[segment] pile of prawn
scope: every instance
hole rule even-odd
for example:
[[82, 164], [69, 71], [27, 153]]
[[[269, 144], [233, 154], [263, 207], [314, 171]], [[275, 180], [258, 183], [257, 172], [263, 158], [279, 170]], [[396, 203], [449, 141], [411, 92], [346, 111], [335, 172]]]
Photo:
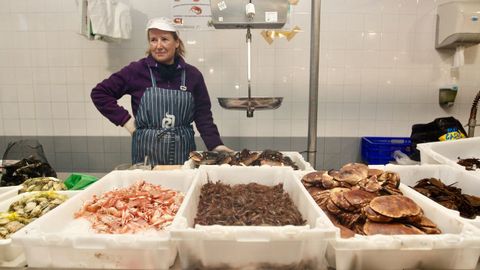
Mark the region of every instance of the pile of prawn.
[[151, 229], [160, 230], [171, 224], [184, 198], [183, 193], [156, 185], [141, 180], [128, 187], [117, 189], [103, 193], [100, 197], [93, 195], [92, 199], [85, 202], [81, 210], [74, 214], [75, 218], [83, 217], [90, 221], [92, 229], [99, 233], [114, 234], [128, 234]]

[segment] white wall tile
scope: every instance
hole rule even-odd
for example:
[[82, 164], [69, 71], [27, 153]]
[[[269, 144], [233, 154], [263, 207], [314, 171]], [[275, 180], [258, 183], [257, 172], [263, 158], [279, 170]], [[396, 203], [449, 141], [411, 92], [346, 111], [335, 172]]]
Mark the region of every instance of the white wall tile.
[[86, 136], [87, 134], [86, 129], [87, 131], [86, 124], [86, 120], [84, 119], [70, 119], [70, 135], [73, 136]]
[[39, 67], [37, 68], [33, 68], [33, 83], [36, 84], [49, 84], [50, 82], [50, 74], [48, 69]]
[[325, 136], [328, 137], [337, 137], [342, 136], [342, 122], [337, 120], [326, 120], [325, 131]]
[[21, 134], [20, 123], [21, 122], [17, 120], [19, 119], [4, 119], [3, 122], [3, 130], [4, 135], [9, 136], [18, 136], [18, 134]]
[[[261, 119], [260, 116], [256, 123], [257, 135], [259, 137], [273, 137], [275, 132], [274, 127], [274, 122], [271, 120]], [[262, 113], [260, 112], [254, 112], [257, 113]]]
[[291, 120], [276, 120], [274, 123], [274, 133], [275, 137], [287, 137], [291, 136], [292, 132], [291, 126], [292, 128]]
[[5, 119], [18, 119], [19, 117], [19, 108], [17, 103], [1, 103], [2, 117]]
[[[365, 32], [361, 31], [355, 31], [353, 32], [347, 32], [346, 35], [344, 42], [344, 46], [346, 50], [356, 50], [358, 51], [363, 49], [363, 45], [365, 36]], [[332, 49], [337, 49], [334, 47], [329, 47]]]
[[[16, 89], [17, 89], [17, 86], [13, 85], [3, 84], [5, 85], [0, 84], [0, 101], [3, 102], [15, 103], [18, 102], [18, 97]], [[1, 70], [0, 73], [1, 75]]]
[[66, 82], [66, 72], [65, 68], [55, 67], [50, 67], [49, 69], [50, 83], [55, 84], [65, 84]]
[[68, 119], [54, 119], [53, 122], [53, 127], [54, 135], [57, 136], [70, 136], [70, 124]]
[[[50, 103], [40, 102], [35, 102], [35, 114], [37, 119], [42, 120], [49, 120], [53, 119], [52, 116], [52, 112], [51, 105]], [[43, 135], [51, 134], [53, 133], [49, 133], [45, 134], [42, 132], [46, 130], [44, 129], [39, 128], [41, 129], [36, 130]], [[53, 130], [54, 129], [49, 130], [52, 132]]]
[[31, 102], [35, 101], [34, 89], [33, 85], [21, 85], [23, 86], [16, 87], [16, 90], [18, 98], [18, 102]]
[[36, 114], [37, 116], [36, 123], [37, 131], [37, 135], [40, 136], [51, 136], [53, 133], [53, 121], [51, 118], [45, 119], [43, 119], [39, 118], [38, 114]]
[[33, 67], [48, 67], [48, 51], [45, 49], [35, 49], [35, 50], [30, 52], [31, 62]]
[[243, 116], [242, 115], [239, 121], [239, 125], [240, 129], [239, 133], [241, 137], [254, 137], [258, 135], [257, 133], [256, 126], [257, 119], [253, 117], [254, 118], [246, 118]]
[[13, 22], [14, 16], [10, 14], [2, 14], [2, 16], [0, 16], [0, 31], [4, 32], [7, 31], [11, 31], [13, 28]]
[[[438, 107], [438, 87], [449, 83], [452, 53], [434, 50], [435, 11], [437, 0], [393, 0], [389, 1], [369, 0], [322, 0], [318, 119], [319, 136], [356, 136], [382, 134], [387, 135], [408, 134], [412, 123], [428, 122], [441, 115], [453, 115], [465, 121], [473, 98], [480, 86], [478, 73], [480, 62], [480, 46], [466, 48], [465, 59], [466, 64], [460, 71], [460, 89], [455, 106], [447, 112]], [[126, 136], [121, 129], [108, 122], [96, 109], [90, 99], [90, 91], [99, 82], [129, 63], [143, 57], [146, 46], [144, 26], [148, 17], [160, 15], [153, 10], [169, 10], [168, 1], [154, 1], [128, 2], [144, 16], [134, 17], [134, 39], [118, 43], [91, 41], [77, 34], [77, 9], [75, 1], [53, 0], [0, 0], [0, 101], [16, 108], [6, 113], [0, 111], [0, 134], [21, 135], [29, 134], [46, 135], [61, 134], [99, 136], [103, 135]], [[260, 30], [253, 30], [252, 88], [254, 95], [284, 96], [284, 104], [275, 111], [255, 112], [255, 119], [246, 119], [245, 112], [222, 110], [214, 99], [219, 96], [242, 96], [246, 94], [246, 51], [245, 30], [181, 31], [181, 36], [186, 43], [188, 54], [187, 61], [200, 69], [205, 77], [213, 103], [213, 110], [223, 136], [258, 136], [262, 133], [274, 136], [306, 136], [304, 125], [308, 110], [310, 50], [310, 1], [302, 1], [292, 8], [292, 24], [302, 29], [291, 41], [277, 39], [269, 46], [260, 35]], [[27, 121], [3, 129], [15, 112], [21, 120], [35, 120], [36, 126]], [[66, 120], [55, 131], [52, 119]], [[131, 110], [129, 97], [118, 102]]]
[[353, 120], [357, 121], [361, 118], [359, 118], [360, 108], [360, 103], [343, 103], [342, 110], [342, 119], [347, 120], [351, 120], [350, 122], [354, 121]]
[[38, 84], [40, 85], [34, 85], [33, 91], [34, 90], [35, 101], [40, 102], [50, 102], [52, 98], [50, 91], [51, 86], [49, 85], [42, 85]]
[[36, 126], [37, 124], [35, 119], [21, 119], [20, 121], [20, 125], [21, 135], [24, 136], [36, 136], [37, 134], [37, 128]]
[[55, 103], [62, 103], [67, 102], [67, 85], [63, 84], [52, 84], [51, 83], [50, 88], [51, 101]]
[[102, 119], [99, 117], [96, 118], [98, 119], [87, 119], [86, 123], [87, 125], [87, 136], [102, 136], [103, 134], [103, 128]]
[[342, 121], [342, 131], [341, 136], [346, 137], [354, 137], [358, 136], [359, 127], [361, 124], [362, 123], [357, 120], [346, 120]]
[[27, 119], [31, 120], [35, 120], [35, 103], [31, 102], [26, 102], [24, 103], [18, 103], [18, 117], [23, 120]]
[[292, 119], [292, 129], [291, 134], [290, 136], [294, 137], [298, 137], [305, 136], [306, 133], [307, 135], [308, 129], [308, 122], [303, 120]]
[[55, 120], [60, 119], [69, 119], [69, 104], [65, 103], [52, 103], [52, 113], [54, 121], [54, 125], [56, 123]]
[[342, 103], [336, 103], [330, 102], [325, 104], [325, 108], [326, 118], [324, 119], [331, 120], [338, 120], [342, 119], [342, 112], [343, 106], [342, 108]]

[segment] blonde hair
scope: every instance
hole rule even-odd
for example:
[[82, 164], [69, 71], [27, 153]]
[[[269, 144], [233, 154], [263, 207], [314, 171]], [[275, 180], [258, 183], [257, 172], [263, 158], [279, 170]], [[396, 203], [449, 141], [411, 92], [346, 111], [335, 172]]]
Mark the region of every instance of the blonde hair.
[[[186, 53], [184, 44], [182, 40], [179, 36], [177, 32], [171, 32], [172, 36], [173, 36], [174, 40], [179, 42], [179, 46], [176, 48], [175, 53], [175, 57], [181, 56], [179, 57], [185, 57], [185, 55]], [[150, 50], [151, 49], [147, 48], [146, 52], [146, 56], [150, 54]], [[147, 33], [147, 41], [149, 41], [149, 30]]]

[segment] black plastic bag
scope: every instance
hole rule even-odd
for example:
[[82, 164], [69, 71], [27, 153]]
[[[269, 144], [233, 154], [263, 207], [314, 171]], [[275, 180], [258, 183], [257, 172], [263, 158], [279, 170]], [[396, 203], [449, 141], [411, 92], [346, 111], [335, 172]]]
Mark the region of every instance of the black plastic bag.
[[459, 121], [453, 117], [444, 117], [442, 118], [438, 118], [431, 122], [426, 124], [416, 124], [412, 126], [411, 141], [412, 145], [413, 153], [410, 157], [412, 159], [418, 161], [420, 160], [420, 154], [416, 147], [420, 143], [454, 140], [464, 138], [466, 137], [466, 133], [463, 127]]
[[[20, 185], [27, 179], [39, 177], [56, 177], [57, 175], [54, 169], [49, 164], [45, 156], [42, 145], [37, 140], [21, 140], [9, 143], [9, 144], [3, 156], [2, 161], [3, 173], [0, 182], [0, 186], [7, 186]], [[10, 164], [12, 160], [17, 162]]]

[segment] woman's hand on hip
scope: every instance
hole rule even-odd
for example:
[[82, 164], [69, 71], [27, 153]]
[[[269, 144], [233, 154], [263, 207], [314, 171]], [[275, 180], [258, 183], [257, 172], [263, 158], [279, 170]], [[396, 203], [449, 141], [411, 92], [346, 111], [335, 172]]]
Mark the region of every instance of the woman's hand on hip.
[[213, 151], [222, 152], [233, 152], [235, 151], [231, 149], [224, 145], [220, 145], [216, 146], [213, 150]]
[[122, 126], [131, 134], [129, 135], [133, 135], [133, 134], [136, 129], [135, 123], [135, 119], [132, 117]]

